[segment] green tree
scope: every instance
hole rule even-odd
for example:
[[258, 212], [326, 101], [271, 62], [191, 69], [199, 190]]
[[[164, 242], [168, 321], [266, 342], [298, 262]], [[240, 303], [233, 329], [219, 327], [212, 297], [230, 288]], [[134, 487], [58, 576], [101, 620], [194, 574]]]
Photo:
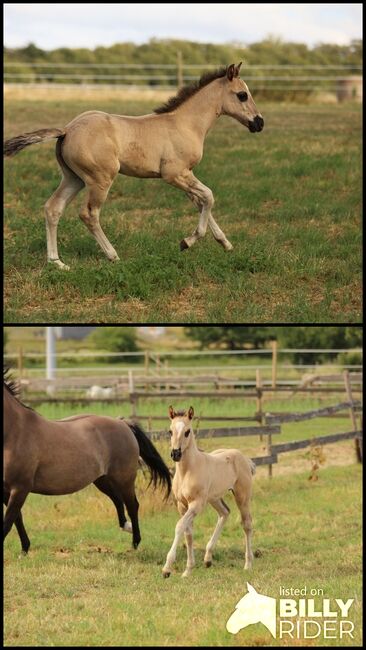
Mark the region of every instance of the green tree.
[[[88, 336], [88, 340], [94, 348], [102, 351], [115, 352], [135, 352], [139, 351], [137, 343], [136, 327], [120, 326], [116, 326], [114, 327], [98, 327]], [[121, 360], [118, 356], [114, 357], [108, 357], [108, 360], [116, 362]], [[130, 357], [129, 362], [137, 361], [139, 357]]]
[[219, 347], [223, 345], [227, 348], [232, 350], [241, 349], [245, 346], [249, 346], [255, 348], [259, 347], [269, 340], [276, 338], [275, 328], [263, 326], [262, 327], [252, 326], [217, 326], [207, 327], [196, 326], [185, 328], [185, 332], [188, 337], [200, 343], [201, 348], [206, 348], [210, 346]]
[[[346, 332], [347, 328], [344, 326], [288, 326], [280, 328], [279, 337], [281, 347], [285, 348], [302, 349], [329, 349], [350, 347], [346, 339]], [[336, 360], [335, 355], [327, 353], [305, 352], [299, 352], [290, 355], [292, 361], [299, 363], [314, 363], [322, 361], [327, 361], [331, 362]]]

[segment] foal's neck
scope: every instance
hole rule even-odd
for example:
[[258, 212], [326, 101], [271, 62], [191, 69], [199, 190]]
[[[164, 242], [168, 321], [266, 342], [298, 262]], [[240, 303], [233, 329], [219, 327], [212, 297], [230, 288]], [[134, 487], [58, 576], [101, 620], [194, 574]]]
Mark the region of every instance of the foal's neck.
[[192, 465], [197, 457], [201, 453], [197, 447], [195, 438], [192, 432], [192, 435], [189, 446], [184, 450], [181, 460], [178, 464], [179, 471], [183, 474], [188, 470], [189, 470]]
[[176, 115], [187, 123], [192, 130], [203, 140], [209, 130], [213, 125], [218, 117], [222, 114], [222, 90], [219, 84], [220, 80], [215, 80], [200, 90], [180, 106], [177, 110]]

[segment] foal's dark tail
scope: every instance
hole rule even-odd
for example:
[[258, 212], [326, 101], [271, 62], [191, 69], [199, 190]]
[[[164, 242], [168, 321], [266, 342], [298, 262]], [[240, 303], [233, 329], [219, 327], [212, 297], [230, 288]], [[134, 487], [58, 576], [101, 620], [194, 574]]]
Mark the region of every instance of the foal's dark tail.
[[151, 480], [155, 488], [159, 483], [166, 486], [166, 497], [169, 496], [171, 489], [171, 478], [169, 470], [156, 448], [144, 432], [136, 422], [128, 421], [128, 425], [133, 432], [138, 442], [141, 456], [144, 461], [148, 466], [150, 470]]
[[42, 129], [32, 132], [25, 133], [10, 139], [4, 142], [4, 155], [8, 157], [16, 154], [27, 146], [49, 140], [53, 138], [58, 138], [64, 136], [66, 132], [63, 130], [55, 128], [45, 128], [47, 129]]

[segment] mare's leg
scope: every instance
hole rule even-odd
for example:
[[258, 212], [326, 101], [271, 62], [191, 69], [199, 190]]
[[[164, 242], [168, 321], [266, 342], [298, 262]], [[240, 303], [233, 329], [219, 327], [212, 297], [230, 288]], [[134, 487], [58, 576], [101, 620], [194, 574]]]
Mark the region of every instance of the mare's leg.
[[134, 483], [132, 483], [131, 486], [125, 488], [123, 492], [123, 500], [126, 505], [127, 511], [131, 520], [133, 540], [132, 545], [136, 550], [141, 540], [141, 536], [139, 528], [138, 515], [139, 503], [136, 497]]
[[124, 505], [121, 499], [117, 496], [112, 487], [106, 476], [103, 476], [94, 481], [95, 486], [103, 493], [107, 495], [112, 501], [116, 508], [120, 527], [123, 531], [132, 533], [132, 528], [131, 523], [127, 521], [124, 510]]
[[163, 176], [164, 180], [169, 183], [184, 190], [199, 210], [200, 216], [198, 226], [191, 236], [183, 239], [180, 244], [181, 250], [191, 247], [195, 242], [206, 234], [207, 227], [208, 223], [214, 235], [214, 236], [223, 246], [227, 250], [231, 250], [232, 246], [218, 226], [213, 217], [211, 211], [214, 204], [214, 198], [211, 190], [198, 180], [191, 171], [186, 170], [174, 176], [166, 172]]
[[[27, 555], [30, 545], [30, 541], [27, 534], [24, 526], [21, 511], [15, 522], [14, 522], [20, 539], [23, 553]], [[8, 503], [9, 497], [9, 493], [4, 492], [3, 501], [6, 506]]]
[[[195, 564], [194, 552], [193, 547], [193, 524], [189, 525], [184, 532], [185, 538], [187, 554], [187, 563], [186, 568], [181, 577], [187, 577], [190, 573]], [[187, 511], [187, 507], [182, 504], [178, 501], [178, 510], [180, 515], [183, 516]]]
[[63, 213], [66, 207], [84, 186], [84, 182], [67, 166], [62, 157], [61, 152], [61, 142], [57, 140], [56, 149], [56, 156], [62, 171], [63, 178], [58, 188], [50, 198], [45, 205], [46, 228], [47, 242], [47, 253], [48, 261], [52, 262], [60, 268], [66, 270], [70, 268], [59, 259], [58, 253], [57, 240], [57, 229], [59, 220]]
[[85, 203], [82, 208], [80, 213], [80, 217], [98, 243], [105, 254], [110, 261], [115, 261], [120, 259], [100, 226], [99, 217], [101, 208], [107, 197], [111, 185], [118, 170], [117, 170], [113, 176], [98, 177], [87, 183], [88, 187], [88, 192]]
[[133, 539], [132, 544], [135, 549], [137, 548], [141, 540], [141, 537], [139, 528], [138, 515], [139, 504], [136, 497], [134, 484], [135, 476], [127, 483], [125, 482], [121, 483], [117, 477], [107, 476], [108, 479], [111, 485], [113, 491], [117, 498], [125, 504], [131, 521]]
[[210, 503], [218, 513], [219, 517], [215, 529], [212, 536], [207, 544], [204, 558], [204, 562], [206, 567], [210, 567], [212, 563], [212, 553], [215, 546], [221, 533], [223, 527], [229, 515], [230, 511], [228, 507], [222, 499], [215, 500], [211, 500]]
[[253, 554], [251, 546], [252, 528], [252, 520], [250, 512], [250, 495], [244, 487], [239, 484], [239, 479], [234, 486], [233, 490], [235, 499], [241, 515], [242, 524], [245, 534], [246, 556], [245, 569], [250, 569], [252, 566], [253, 558]]
[[4, 518], [3, 527], [3, 538], [5, 539], [11, 528], [14, 523], [18, 520], [21, 515], [21, 509], [28, 494], [30, 491], [22, 486], [18, 486], [11, 489]]
[[166, 562], [162, 570], [164, 577], [169, 577], [176, 558], [176, 554], [180, 539], [185, 532], [190, 530], [195, 516], [203, 509], [204, 503], [203, 501], [197, 499], [189, 504], [188, 510], [186, 512], [179, 520], [176, 525], [174, 541], [167, 555]]

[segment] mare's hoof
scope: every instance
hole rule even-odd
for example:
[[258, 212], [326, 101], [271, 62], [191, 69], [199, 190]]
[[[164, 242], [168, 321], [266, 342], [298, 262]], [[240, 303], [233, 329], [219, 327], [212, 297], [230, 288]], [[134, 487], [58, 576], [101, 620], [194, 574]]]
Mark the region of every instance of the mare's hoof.
[[185, 240], [184, 238], [182, 241], [181, 239], [180, 246], [180, 250], [182, 251], [189, 248], [189, 247], [186, 241]]

